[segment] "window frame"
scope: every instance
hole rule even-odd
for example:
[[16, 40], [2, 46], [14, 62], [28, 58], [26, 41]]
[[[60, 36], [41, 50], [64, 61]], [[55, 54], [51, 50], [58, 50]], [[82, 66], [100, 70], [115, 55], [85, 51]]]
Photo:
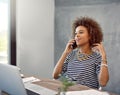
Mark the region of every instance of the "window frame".
[[16, 0], [10, 0], [10, 36], [9, 34], [10, 38], [10, 43], [9, 41], [10, 45], [9, 43], [10, 47], [9, 51], [10, 49], [10, 55], [9, 53], [10, 57], [9, 55], [10, 60], [9, 61], [11, 65], [15, 65], [16, 67], [16, 57], [17, 59], [16, 54], [17, 56], [16, 51]]

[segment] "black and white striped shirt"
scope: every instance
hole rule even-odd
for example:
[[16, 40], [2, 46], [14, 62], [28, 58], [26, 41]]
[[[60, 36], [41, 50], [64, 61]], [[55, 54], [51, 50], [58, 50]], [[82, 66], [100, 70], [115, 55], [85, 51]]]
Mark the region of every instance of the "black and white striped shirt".
[[95, 52], [94, 51], [91, 55], [90, 54], [86, 60], [83, 60], [81, 61], [77, 59], [77, 55], [78, 49], [74, 50], [67, 56], [67, 57], [64, 63], [62, 70], [62, 75], [65, 75], [66, 76], [73, 81], [75, 81], [79, 84], [80, 84], [93, 88], [97, 88], [97, 89], [99, 88], [98, 75], [100, 71], [101, 59], [101, 55], [99, 53]]

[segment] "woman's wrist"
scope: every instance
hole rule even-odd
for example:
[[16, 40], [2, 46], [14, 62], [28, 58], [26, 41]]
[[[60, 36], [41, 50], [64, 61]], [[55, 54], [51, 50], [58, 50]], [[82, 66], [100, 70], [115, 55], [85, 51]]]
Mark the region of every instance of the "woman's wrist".
[[103, 60], [102, 58], [101, 63], [103, 64], [107, 64], [107, 59], [105, 59]]
[[67, 55], [70, 53], [65, 51], [64, 50], [63, 55], [67, 56]]
[[108, 65], [106, 64], [101, 64], [101, 67], [108, 67]]
[[64, 50], [63, 54], [69, 55], [67, 54], [71, 53], [66, 50]]
[[101, 62], [101, 66], [104, 67], [108, 67], [107, 63], [107, 59], [105, 54], [104, 56], [102, 56]]
[[106, 56], [102, 56], [101, 62], [103, 63], [101, 64], [107, 64], [107, 60]]

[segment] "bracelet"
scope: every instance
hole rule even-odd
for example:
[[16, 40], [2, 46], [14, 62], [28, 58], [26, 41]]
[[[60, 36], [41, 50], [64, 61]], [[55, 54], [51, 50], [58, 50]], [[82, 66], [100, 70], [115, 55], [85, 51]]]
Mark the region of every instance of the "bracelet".
[[109, 67], [108, 66], [107, 64], [101, 64], [101, 66]]
[[107, 63], [107, 62], [106, 58], [105, 60], [100, 60], [102, 61]]

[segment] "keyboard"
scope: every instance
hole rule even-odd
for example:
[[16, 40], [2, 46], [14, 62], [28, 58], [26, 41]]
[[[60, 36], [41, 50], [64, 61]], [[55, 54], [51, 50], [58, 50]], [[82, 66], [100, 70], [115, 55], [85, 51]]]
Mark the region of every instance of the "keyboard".
[[38, 94], [30, 90], [26, 89], [27, 95], [41, 95], [39, 94]]

